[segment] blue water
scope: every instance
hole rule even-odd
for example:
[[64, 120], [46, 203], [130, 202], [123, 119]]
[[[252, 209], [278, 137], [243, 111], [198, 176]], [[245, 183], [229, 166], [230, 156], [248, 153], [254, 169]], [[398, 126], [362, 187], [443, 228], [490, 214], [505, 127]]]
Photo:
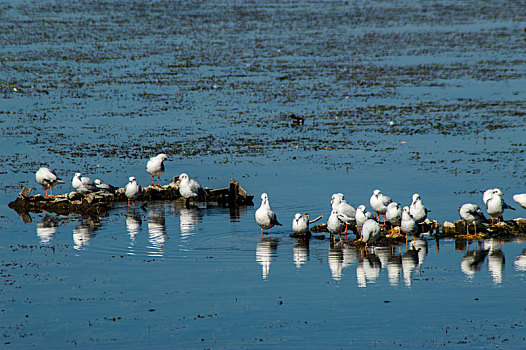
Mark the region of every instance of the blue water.
[[[209, 2], [196, 1], [147, 3], [139, 0], [94, 2], [0, 1], [0, 250], [0, 347], [25, 348], [124, 348], [296, 348], [491, 347], [522, 348], [525, 340], [523, 241], [439, 242], [428, 236], [418, 243], [418, 261], [409, 244], [366, 252], [331, 245], [329, 240], [312, 239], [308, 245], [288, 237], [295, 212], [329, 216], [331, 194], [341, 191], [352, 205], [367, 204], [374, 188], [406, 206], [417, 192], [438, 223], [458, 220], [458, 206], [469, 201], [482, 207], [482, 191], [497, 186], [518, 210], [504, 212], [505, 220], [526, 215], [512, 200], [512, 194], [525, 192], [526, 69], [522, 4], [510, 1], [396, 1], [287, 2], [277, 1]], [[149, 157], [162, 152], [168, 154], [163, 184], [184, 171], [208, 188], [224, 188], [233, 177], [255, 198], [255, 204], [235, 211], [201, 203], [199, 209], [187, 209], [173, 202], [141, 203], [132, 216], [123, 205], [98, 218], [32, 213], [28, 224], [7, 206], [25, 185], [42, 194], [33, 177], [39, 166], [51, 166], [66, 182], [53, 193], [71, 192], [70, 180], [76, 172], [122, 187], [132, 175], [144, 186], [152, 180], [144, 168]], [[253, 217], [262, 191], [269, 194], [271, 205], [284, 226], [273, 228], [271, 237], [262, 237]], [[291, 126], [290, 113], [305, 117], [305, 125]], [[472, 256], [483, 257], [478, 264], [469, 264]]]

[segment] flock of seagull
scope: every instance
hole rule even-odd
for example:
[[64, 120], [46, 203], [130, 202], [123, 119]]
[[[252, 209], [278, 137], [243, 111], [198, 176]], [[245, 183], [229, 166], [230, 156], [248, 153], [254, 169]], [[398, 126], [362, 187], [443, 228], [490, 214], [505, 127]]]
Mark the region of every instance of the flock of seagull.
[[[94, 192], [116, 193], [117, 188], [111, 185], [103, 183], [99, 178], [93, 181], [88, 177], [82, 176], [82, 173], [76, 173], [73, 178], [71, 184], [75, 191], [82, 194], [86, 194]], [[187, 199], [195, 199], [205, 195], [205, 190], [198, 182], [190, 178], [185, 172], [176, 177], [180, 180], [179, 191], [181, 196]], [[54, 185], [64, 183], [57, 175], [54, 171], [46, 167], [41, 167], [35, 174], [36, 181], [45, 189], [46, 197], [53, 197], [52, 189]], [[146, 170], [152, 177], [152, 181], [151, 186], [163, 187], [160, 184], [160, 177], [165, 171], [164, 163], [167, 159], [167, 155], [162, 153], [154, 157], [150, 158], [146, 165]], [[125, 194], [128, 199], [128, 207], [132, 201], [135, 209], [135, 200], [141, 195], [141, 187], [134, 176], [130, 176], [128, 182], [125, 186]], [[158, 177], [158, 184], [155, 186], [155, 177]], [[48, 188], [51, 192], [48, 196]]]
[[[416, 236], [424, 230], [423, 226], [429, 211], [424, 205], [419, 194], [413, 194], [411, 205], [402, 207], [376, 188], [370, 198], [369, 203], [375, 214], [367, 211], [365, 205], [360, 205], [356, 209], [345, 200], [342, 193], [333, 194], [331, 200], [332, 211], [327, 222], [327, 228], [332, 237], [336, 236], [348, 238], [349, 228], [356, 228], [360, 234], [358, 239], [367, 245], [371, 244], [381, 237], [380, 214], [384, 219], [383, 224], [389, 222], [391, 226], [391, 234], [396, 227], [398, 233], [407, 236]], [[502, 198], [502, 192], [496, 188], [484, 191], [483, 200], [487, 213], [491, 218], [491, 223], [496, 219], [501, 222], [504, 209], [516, 210], [507, 204]], [[116, 192], [116, 187], [103, 183], [99, 178], [94, 181], [80, 173], [75, 173], [71, 183], [76, 192], [84, 194], [101, 191], [111, 193]], [[267, 229], [269, 236], [271, 227], [283, 225], [278, 221], [276, 214], [271, 210], [268, 195], [264, 192], [261, 196], [261, 204], [255, 213], [255, 220], [261, 228], [261, 234]], [[490, 222], [478, 206], [472, 203], [466, 203], [459, 207], [460, 218], [465, 222], [468, 235], [469, 225], [473, 225], [475, 236], [477, 224]], [[182, 197], [194, 200], [204, 196], [206, 192], [200, 184], [185, 173], [178, 175], [180, 182], [179, 191]], [[55, 184], [64, 183], [55, 172], [46, 167], [41, 167], [35, 174], [36, 181], [46, 190], [46, 197], [53, 197], [52, 189]], [[150, 158], [146, 165], [146, 170], [152, 177], [151, 186], [161, 187], [160, 182], [160, 177], [165, 171], [164, 163], [168, 158], [166, 154], [162, 153]], [[309, 232], [309, 214], [296, 213], [292, 223], [292, 231], [300, 236]], [[141, 195], [141, 187], [134, 176], [130, 176], [125, 188], [125, 194], [128, 199], [128, 208], [132, 201], [135, 209], [135, 200]], [[513, 200], [526, 209], [526, 193], [513, 195]], [[158, 177], [158, 184], [155, 186], [155, 177]], [[48, 188], [51, 194], [48, 196]]]
[[[356, 209], [345, 200], [342, 193], [333, 194], [331, 200], [332, 211], [327, 222], [327, 228], [331, 236], [347, 237], [349, 227], [355, 227], [360, 234], [359, 240], [365, 243], [366, 247], [381, 237], [380, 214], [384, 217], [384, 226], [387, 220], [390, 224], [392, 233], [394, 228], [398, 228], [398, 233], [405, 235], [407, 243], [408, 236], [416, 236], [424, 231], [424, 223], [430, 211], [423, 204], [419, 194], [413, 194], [411, 205], [402, 207], [377, 189], [374, 190], [369, 202], [371, 207], [376, 213], [368, 212], [363, 204]], [[486, 190], [483, 195], [483, 201], [492, 224], [494, 218], [501, 222], [504, 209], [516, 210], [507, 204], [501, 197], [502, 193], [498, 188]], [[263, 192], [261, 206], [255, 211], [255, 220], [261, 228], [261, 234], [267, 229], [269, 234], [272, 227], [280, 224], [270, 206], [268, 195]], [[469, 225], [473, 225], [474, 229], [473, 235], [476, 235], [476, 225], [480, 223], [490, 223], [478, 205], [471, 203], [466, 203], [459, 207], [459, 215], [466, 225], [466, 231], [469, 236]], [[292, 229], [295, 234], [303, 235], [309, 232], [309, 214], [296, 213], [292, 223]], [[526, 193], [513, 195], [513, 200], [526, 209]]]

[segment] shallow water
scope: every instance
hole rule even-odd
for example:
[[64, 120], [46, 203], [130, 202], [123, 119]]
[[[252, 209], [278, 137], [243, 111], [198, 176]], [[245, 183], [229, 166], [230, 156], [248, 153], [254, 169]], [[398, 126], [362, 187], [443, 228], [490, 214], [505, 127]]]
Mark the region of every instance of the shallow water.
[[[427, 238], [427, 253], [416, 262], [407, 246], [376, 250], [374, 255], [331, 246], [328, 240], [311, 240], [307, 247], [288, 237], [295, 212], [329, 215], [331, 193], [342, 191], [353, 205], [366, 204], [375, 187], [406, 205], [414, 192], [419, 193], [436, 221], [457, 220], [457, 206], [468, 201], [481, 205], [482, 190], [499, 186], [509, 204], [513, 194], [525, 192], [525, 75], [523, 5], [513, 1], [431, 2], [396, 1], [289, 2], [273, 1], [213, 3], [197, 1], [144, 3], [140, 1], [80, 2], [0, 1], [0, 70], [0, 161], [0, 258], [0, 324], [3, 344], [15, 347], [139, 347], [216, 348], [293, 347], [330, 348], [416, 346], [520, 347], [524, 342], [524, 268], [519, 258], [525, 246], [521, 241], [460, 244]], [[43, 164], [55, 169], [67, 183], [56, 189], [56, 194], [70, 191], [69, 181], [76, 171], [122, 187], [131, 174], [144, 186], [151, 180], [144, 168], [148, 157], [161, 152], [169, 154], [163, 183], [184, 171], [210, 188], [224, 187], [233, 176], [255, 199], [256, 206], [234, 210], [212, 207], [189, 210], [176, 203], [148, 203], [131, 215], [121, 206], [101, 218], [57, 217], [35, 212], [27, 225], [7, 205], [24, 185], [37, 189], [33, 173]], [[274, 228], [270, 239], [262, 239], [253, 217], [261, 193], [266, 191], [283, 227]], [[469, 266], [463, 257], [474, 249], [485, 257], [480, 266]], [[291, 126], [290, 113], [305, 117], [305, 125]], [[505, 219], [524, 215], [524, 209], [504, 213]]]

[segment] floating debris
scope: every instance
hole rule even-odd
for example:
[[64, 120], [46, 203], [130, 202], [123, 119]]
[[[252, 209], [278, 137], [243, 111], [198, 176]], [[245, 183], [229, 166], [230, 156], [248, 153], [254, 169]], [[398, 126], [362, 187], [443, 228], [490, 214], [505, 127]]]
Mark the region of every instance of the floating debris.
[[[75, 214], [83, 214], [93, 216], [99, 216], [114, 208], [115, 202], [126, 202], [128, 199], [125, 194], [125, 188], [120, 188], [113, 193], [109, 193], [102, 191], [85, 194], [74, 192], [48, 197], [38, 194], [34, 196], [30, 196], [32, 188], [24, 187], [16, 199], [9, 203], [9, 207], [15, 210], [22, 218], [26, 222], [30, 222], [31, 220], [27, 213], [32, 212], [40, 212], [45, 211], [62, 215]], [[220, 189], [207, 189], [204, 198], [199, 198], [209, 202], [217, 202], [219, 206], [223, 206], [234, 207], [248, 205], [253, 205], [253, 195], [248, 195], [246, 191], [242, 188], [236, 180], [231, 179], [229, 187]], [[142, 201], [161, 200], [177, 200], [182, 198], [179, 192], [179, 180], [175, 177], [170, 184], [159, 187], [151, 185], [142, 189], [141, 193], [138, 200]]]

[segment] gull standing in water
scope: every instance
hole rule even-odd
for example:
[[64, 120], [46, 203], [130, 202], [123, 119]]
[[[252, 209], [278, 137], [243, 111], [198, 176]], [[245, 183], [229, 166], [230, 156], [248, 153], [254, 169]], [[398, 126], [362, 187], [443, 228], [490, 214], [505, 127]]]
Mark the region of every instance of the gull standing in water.
[[394, 228], [395, 227], [399, 227], [399, 232], [402, 218], [402, 208], [400, 208], [399, 204], [395, 202], [391, 202], [387, 207], [386, 212], [386, 217], [387, 221], [389, 221], [391, 225], [391, 234]]
[[513, 196], [513, 200], [519, 204], [524, 208], [526, 209], [526, 193], [522, 193], [524, 194], [517, 194]]
[[366, 211], [366, 207], [364, 205], [360, 205], [356, 210], [356, 217], [355, 215], [356, 221], [356, 225], [357, 227], [361, 232], [363, 224], [369, 219], [372, 219], [376, 217], [373, 213]]
[[402, 215], [401, 226], [401, 231], [406, 237], [406, 244], [408, 239], [408, 235], [411, 235], [416, 236], [418, 233], [418, 227], [416, 222], [412, 216], [411, 216], [409, 207], [405, 206], [403, 208]]
[[466, 234], [469, 235], [469, 225], [473, 223], [474, 229], [474, 235], [476, 235], [476, 227], [477, 223], [485, 222], [483, 223], [490, 222], [484, 215], [481, 209], [475, 204], [470, 203], [466, 203], [459, 207], [459, 213], [461, 218], [466, 224]]
[[158, 182], [159, 180], [157, 187], [161, 187], [160, 182], [160, 176], [164, 173], [165, 169], [164, 165], [164, 161], [167, 160], [167, 155], [163, 153], [149, 159], [146, 166], [147, 171], [152, 177], [152, 182], [151, 186], [157, 186], [155, 185], [154, 184], [154, 177], [158, 176]]
[[379, 189], [373, 190], [373, 194], [370, 198], [370, 204], [372, 209], [376, 212], [378, 216], [378, 220], [379, 220], [379, 216], [380, 214], [384, 216], [384, 225], [385, 223], [385, 216], [387, 209], [388, 204], [392, 202], [391, 198], [382, 194]]
[[141, 187], [137, 182], [135, 177], [131, 176], [128, 183], [125, 187], [125, 194], [128, 199], [128, 208], [129, 210], [130, 201], [133, 201], [133, 211], [135, 208], [135, 200], [140, 196], [141, 192]]
[[368, 244], [373, 242], [380, 238], [381, 232], [380, 226], [376, 220], [372, 219], [368, 219], [363, 225], [362, 230], [362, 236], [361, 240], [366, 243], [365, 244], [366, 249], [368, 245]]
[[193, 179], [190, 179], [186, 173], [182, 173], [178, 178], [180, 179], [179, 191], [182, 197], [193, 200], [197, 199], [206, 195], [206, 191], [203, 188], [198, 182]]
[[72, 181], [72, 186], [76, 191], [77, 192], [82, 194], [86, 194], [99, 191], [98, 190], [98, 189], [93, 181], [88, 177], [81, 177], [81, 173], [76, 173], [73, 178]]
[[356, 217], [356, 209], [352, 206], [344, 199], [344, 195], [341, 193], [337, 193], [332, 195], [331, 202], [332, 210], [336, 209], [338, 212], [341, 220], [344, 222], [345, 226], [344, 232], [347, 234], [348, 226], [356, 223], [355, 215]]
[[412, 197], [412, 202], [410, 206], [410, 212], [417, 224], [422, 224], [422, 233], [424, 230], [423, 224], [427, 217], [427, 214], [429, 211], [422, 203], [420, 196], [420, 195], [415, 193]]
[[304, 235], [308, 233], [309, 229], [309, 215], [307, 214], [296, 213], [294, 218], [292, 222], [292, 228], [293, 232], [297, 234]]
[[256, 210], [255, 215], [255, 219], [257, 223], [261, 228], [261, 234], [263, 234], [263, 229], [268, 229], [270, 236], [270, 230], [274, 225], [283, 226], [278, 221], [275, 213], [271, 210], [267, 193], [262, 193], [261, 198], [262, 199], [261, 206]]
[[335, 235], [339, 235], [341, 241], [341, 235], [344, 229], [344, 225], [340, 217], [341, 217], [337, 209], [333, 209], [329, 218], [327, 222], [327, 228], [331, 236], [331, 239]]
[[63, 181], [57, 177], [56, 173], [50, 169], [46, 167], [42, 167], [35, 173], [35, 178], [37, 182], [38, 183], [44, 187], [46, 194], [45, 196], [48, 197], [47, 189], [49, 188], [50, 189], [50, 193], [49, 197], [54, 197], [52, 193], [52, 187], [56, 184], [64, 183], [64, 181]]
[[502, 216], [504, 209], [510, 209], [515, 210], [514, 208], [505, 203], [501, 197], [502, 193], [499, 189], [495, 188], [495, 189], [485, 191], [483, 197], [484, 203], [486, 207], [487, 213], [491, 216], [491, 220], [493, 224], [493, 218], [497, 218], [499, 221], [503, 220]]

